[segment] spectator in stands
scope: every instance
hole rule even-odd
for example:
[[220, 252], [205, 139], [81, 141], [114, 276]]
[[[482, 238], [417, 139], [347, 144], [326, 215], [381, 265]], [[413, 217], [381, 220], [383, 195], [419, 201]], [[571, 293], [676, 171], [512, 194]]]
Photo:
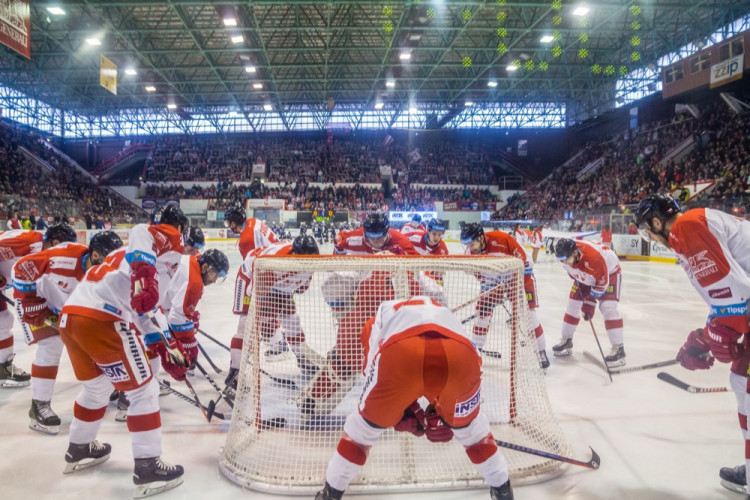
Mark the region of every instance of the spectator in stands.
[[636, 235], [638, 234], [638, 230], [634, 222], [632, 221], [631, 221], [628, 227], [628, 234], [631, 235]]
[[9, 216], [7, 223], [7, 229], [10, 230], [18, 230], [22, 229], [21, 223], [19, 220], [20, 213], [10, 213]]
[[105, 224], [103, 219], [102, 216], [98, 216], [96, 219], [95, 224], [95, 229], [100, 230], [104, 230], [105, 228]]
[[38, 231], [45, 231], [48, 227], [44, 217], [40, 215], [36, 220], [35, 229]]
[[614, 250], [612, 241], [613, 235], [609, 225], [605, 225], [601, 231], [601, 241], [602, 245]]
[[21, 222], [21, 225], [22, 229], [27, 230], [31, 230], [32, 228], [31, 222], [29, 218], [23, 218]]
[[84, 217], [85, 222], [87, 231], [88, 230], [91, 230], [93, 225], [93, 222], [91, 214], [87, 212]]

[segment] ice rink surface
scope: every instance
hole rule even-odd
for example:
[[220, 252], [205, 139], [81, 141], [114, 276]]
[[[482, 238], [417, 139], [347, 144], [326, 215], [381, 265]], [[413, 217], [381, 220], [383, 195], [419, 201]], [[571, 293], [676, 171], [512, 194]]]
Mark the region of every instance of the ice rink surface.
[[[690, 394], [655, 378], [659, 369], [620, 375], [611, 383], [597, 358], [601, 358], [589, 325], [582, 321], [574, 338], [574, 354], [566, 358], [553, 358], [551, 348], [557, 342], [571, 284], [570, 278], [551, 256], [541, 255], [535, 269], [540, 300], [540, 319], [545, 331], [551, 365], [545, 378], [554, 410], [573, 447], [573, 459], [589, 460], [589, 445], [601, 456], [601, 468], [595, 471], [565, 464], [563, 475], [544, 483], [514, 488], [516, 499], [723, 499], [742, 498], [719, 485], [718, 468], [743, 463], [744, 447], [737, 420], [734, 393]], [[0, 390], [0, 490], [3, 498], [70, 499], [130, 499], [133, 490], [131, 446], [125, 423], [115, 423], [113, 405], [107, 413], [97, 439], [112, 444], [111, 460], [95, 468], [72, 475], [62, 475], [73, 402], [80, 388], [64, 353], [52, 403], [63, 422], [59, 436], [44, 435], [28, 429], [29, 388]], [[643, 262], [622, 262], [623, 286], [620, 308], [624, 321], [628, 367], [672, 359], [690, 331], [704, 324], [708, 309], [695, 292], [679, 265]], [[227, 480], [218, 470], [218, 454], [225, 440], [229, 423], [206, 423], [198, 409], [170, 395], [160, 398], [163, 433], [164, 460], [185, 466], [185, 484], [157, 497], [163, 499], [284, 498], [244, 490]], [[201, 328], [228, 344], [238, 321], [231, 313], [233, 278], [241, 259], [234, 243], [208, 243], [227, 252], [232, 268], [226, 282], [206, 288], [201, 305]], [[718, 363], [710, 371], [690, 372], [677, 365], [661, 369], [697, 386], [728, 387], [729, 365]], [[360, 499], [419, 500], [477, 499], [489, 497], [488, 489], [402, 495], [357, 495]], [[16, 364], [29, 372], [35, 349], [26, 347], [17, 323], [15, 327]], [[221, 368], [228, 369], [228, 353], [205, 339], [201, 343]], [[205, 403], [217, 395], [198, 374], [192, 381]], [[610, 348], [599, 311], [593, 321], [606, 354]], [[459, 244], [448, 244], [451, 252], [463, 253]]]

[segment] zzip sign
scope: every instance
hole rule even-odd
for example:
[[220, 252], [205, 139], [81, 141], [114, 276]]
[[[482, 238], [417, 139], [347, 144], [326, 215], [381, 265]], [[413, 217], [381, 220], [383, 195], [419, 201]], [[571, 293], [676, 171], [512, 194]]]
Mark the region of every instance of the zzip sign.
[[743, 56], [742, 54], [724, 61], [711, 67], [710, 86], [712, 88], [741, 78], [743, 73]]

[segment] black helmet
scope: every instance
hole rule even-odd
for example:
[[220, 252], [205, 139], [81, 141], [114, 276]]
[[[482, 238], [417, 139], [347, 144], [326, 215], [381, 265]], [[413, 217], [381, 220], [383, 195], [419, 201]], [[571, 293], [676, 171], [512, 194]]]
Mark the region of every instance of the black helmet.
[[670, 194], [660, 194], [656, 193], [648, 196], [641, 200], [637, 207], [635, 215], [635, 223], [640, 233], [643, 238], [649, 240], [650, 238], [648, 231], [659, 234], [651, 228], [651, 221], [654, 216], [662, 222], [662, 235], [667, 236], [663, 234], [665, 222], [675, 214], [681, 211], [679, 204]]
[[437, 218], [433, 218], [429, 220], [427, 227], [429, 231], [436, 231], [445, 232], [446, 228], [446, 225], [444, 220]]
[[153, 211], [153, 224], [163, 224], [170, 225], [178, 229], [181, 227], [184, 232], [187, 229], [189, 225], [188, 219], [177, 205], [166, 205], [159, 214], [157, 209]]
[[566, 260], [577, 250], [577, 246], [574, 240], [567, 238], [563, 238], [555, 242], [554, 246], [555, 250], [555, 255], [558, 260]]
[[65, 242], [76, 242], [77, 238], [75, 230], [68, 224], [64, 223], [58, 223], [49, 226], [44, 236], [44, 240], [45, 242], [49, 241], [50, 243], [54, 240], [58, 240], [60, 243]]
[[294, 239], [292, 246], [292, 254], [297, 255], [318, 255], [320, 252], [317, 244], [315, 240], [312, 236], [306, 235], [300, 235]]
[[462, 228], [460, 235], [460, 239], [462, 244], [467, 245], [477, 238], [484, 235], [484, 229], [479, 223], [473, 222], [465, 224]]
[[233, 223], [239, 226], [243, 225], [246, 221], [246, 214], [243, 208], [234, 208], [226, 211], [224, 217], [225, 225], [228, 223]]
[[91, 238], [89, 244], [89, 253], [96, 251], [102, 259], [115, 250], [124, 245], [120, 237], [114, 231], [105, 231], [94, 234]]
[[198, 258], [198, 262], [202, 265], [207, 264], [209, 268], [214, 268], [220, 278], [224, 278], [227, 276], [229, 269], [229, 262], [227, 256], [220, 250], [213, 248], [208, 250]]
[[189, 245], [197, 249], [202, 249], [205, 245], [205, 239], [204, 234], [201, 228], [196, 226], [190, 226], [188, 230], [183, 234], [183, 241], [185, 245]]
[[365, 238], [370, 239], [385, 237], [389, 231], [389, 222], [387, 215], [379, 213], [372, 213], [367, 215], [363, 225]]

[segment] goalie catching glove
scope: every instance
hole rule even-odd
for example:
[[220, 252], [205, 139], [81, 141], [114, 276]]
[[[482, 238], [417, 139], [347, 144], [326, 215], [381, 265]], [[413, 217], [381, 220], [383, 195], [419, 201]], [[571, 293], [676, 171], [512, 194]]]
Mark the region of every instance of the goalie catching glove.
[[743, 334], [727, 326], [720, 324], [713, 319], [708, 326], [708, 333], [711, 352], [715, 358], [722, 362], [731, 362], [740, 359], [743, 355], [746, 347], [738, 342]]
[[35, 327], [41, 327], [49, 317], [55, 315], [48, 307], [45, 299], [38, 297], [31, 297], [20, 300], [20, 305], [22, 312], [22, 320], [23, 322]]
[[132, 264], [131, 283], [131, 306], [136, 313], [141, 314], [147, 313], [156, 307], [159, 301], [159, 296], [158, 281], [155, 267], [144, 262], [135, 262]]
[[681, 366], [689, 370], [707, 369], [711, 368], [714, 363], [714, 359], [710, 354], [711, 349], [709, 344], [704, 338], [704, 329], [700, 328], [690, 332], [687, 339], [677, 354], [676, 359], [680, 362]]

